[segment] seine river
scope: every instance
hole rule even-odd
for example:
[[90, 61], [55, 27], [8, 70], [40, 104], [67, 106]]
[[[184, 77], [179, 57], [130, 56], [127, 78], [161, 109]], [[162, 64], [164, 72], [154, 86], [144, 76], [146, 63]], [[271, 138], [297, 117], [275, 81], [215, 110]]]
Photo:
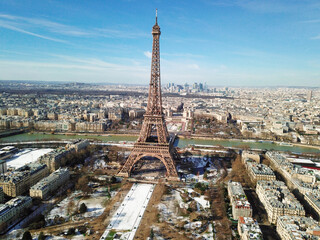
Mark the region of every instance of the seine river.
[[[251, 141], [231, 140], [225, 140], [203, 139], [181, 139], [176, 140], [175, 145], [181, 148], [187, 147], [189, 144], [200, 145], [219, 145], [225, 147], [242, 147], [246, 146], [253, 149], [272, 150], [287, 151], [301, 153], [306, 153], [308, 152], [313, 153], [320, 152], [320, 149], [310, 147], [298, 146], [292, 146], [280, 145], [275, 143], [269, 142], [255, 142]], [[127, 141], [136, 141], [138, 136], [116, 135], [99, 136], [97, 135], [61, 135], [57, 134], [27, 133], [1, 138], [0, 142], [15, 142], [36, 141], [57, 140], [82, 139], [94, 139], [100, 141], [105, 142], [114, 141], [112, 142]]]

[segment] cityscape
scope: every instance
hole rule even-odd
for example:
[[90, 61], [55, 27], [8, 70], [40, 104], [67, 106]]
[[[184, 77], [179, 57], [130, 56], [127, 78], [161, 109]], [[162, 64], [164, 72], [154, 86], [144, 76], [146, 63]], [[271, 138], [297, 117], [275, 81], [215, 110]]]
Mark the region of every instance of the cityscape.
[[[188, 1], [167, 2], [153, 1], [123, 1], [115, 2], [39, 1], [29, 3], [16, 1], [0, 3], [0, 136], [0, 239], [45, 240], [76, 239], [124, 240], [139, 239], [157, 240], [176, 239], [223, 240], [315, 240], [320, 238], [320, 77], [317, 56], [319, 36], [314, 27], [320, 23], [317, 12], [319, 5], [316, 1], [294, 2], [284, 1]], [[230, 37], [230, 29], [239, 36]]]

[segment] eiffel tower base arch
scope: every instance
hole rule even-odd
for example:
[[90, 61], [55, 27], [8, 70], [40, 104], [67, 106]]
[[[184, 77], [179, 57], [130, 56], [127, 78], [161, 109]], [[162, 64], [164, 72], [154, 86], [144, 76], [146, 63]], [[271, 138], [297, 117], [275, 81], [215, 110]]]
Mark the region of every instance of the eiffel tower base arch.
[[171, 181], [179, 181], [179, 177], [174, 163], [174, 156], [178, 156], [177, 155], [175, 148], [169, 146], [169, 144], [156, 144], [153, 148], [152, 144], [142, 143], [135, 143], [134, 148], [123, 166], [117, 175], [121, 177], [130, 177], [132, 169], [135, 163], [144, 157], [154, 157], [160, 160], [164, 165], [167, 171], [166, 178]]

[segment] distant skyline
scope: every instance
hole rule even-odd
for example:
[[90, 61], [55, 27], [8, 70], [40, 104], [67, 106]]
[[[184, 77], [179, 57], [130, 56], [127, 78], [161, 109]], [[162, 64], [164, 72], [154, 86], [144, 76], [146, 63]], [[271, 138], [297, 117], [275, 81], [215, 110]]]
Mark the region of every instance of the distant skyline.
[[213, 0], [157, 1], [113, 0], [108, 1], [44, 0], [4, 1], [0, 2], [0, 80], [26, 80], [132, 84], [149, 84], [152, 43], [151, 30], [155, 20], [155, 9], [158, 8], [158, 22], [162, 33], [160, 38], [161, 78], [163, 84], [170, 82], [178, 84], [204, 82], [212, 86], [309, 86], [320, 87], [320, 2], [313, 0]]

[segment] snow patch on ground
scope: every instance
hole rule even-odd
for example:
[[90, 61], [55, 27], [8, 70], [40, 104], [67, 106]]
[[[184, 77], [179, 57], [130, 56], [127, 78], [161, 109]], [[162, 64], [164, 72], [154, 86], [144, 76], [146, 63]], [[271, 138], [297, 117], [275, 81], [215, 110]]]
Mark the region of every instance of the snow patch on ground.
[[82, 195], [82, 192], [80, 191], [75, 191], [68, 197], [64, 199], [53, 208], [46, 217], [47, 222], [50, 222], [50, 220], [53, 220], [56, 216], [65, 218], [67, 221], [69, 217], [68, 210], [68, 206], [70, 202], [70, 201], [74, 201], [75, 197]]
[[18, 230], [13, 230], [7, 233], [3, 236], [0, 237], [0, 239], [5, 240], [20, 239], [22, 238], [24, 231], [23, 229], [16, 229]]
[[205, 209], [210, 207], [209, 201], [205, 199], [205, 196], [201, 196], [199, 197], [194, 197], [194, 200], [198, 202], [203, 208], [204, 209]]
[[[197, 197], [191, 197], [191, 194], [191, 193], [196, 192], [191, 188], [182, 188], [182, 190], [187, 192], [189, 196], [190, 197], [196, 201], [203, 209], [211, 208], [210, 207], [209, 201], [205, 199], [206, 197], [202, 195], [203, 196]], [[175, 191], [174, 195], [176, 200], [177, 200], [180, 207], [180, 208], [184, 208], [187, 209], [189, 205], [188, 203], [184, 203], [179, 191]]]
[[[66, 218], [64, 219], [69, 220], [70, 216], [68, 212], [68, 207], [71, 201], [73, 202], [74, 208], [71, 212], [71, 214], [79, 208], [81, 203], [85, 203], [87, 207], [87, 211], [83, 214], [78, 214], [72, 218], [84, 217], [85, 218], [97, 217], [101, 215], [104, 211], [105, 207], [103, 206], [106, 199], [108, 198], [107, 195], [106, 187], [98, 187], [94, 193], [90, 194], [89, 198], [85, 199], [81, 199], [83, 193], [80, 191], [75, 191], [69, 196], [64, 199], [59, 203], [50, 211], [46, 217], [47, 222], [51, 225], [53, 220], [56, 216]], [[111, 197], [115, 196], [116, 192], [111, 192]]]
[[188, 208], [188, 204], [184, 202], [181, 196], [179, 191], [174, 191], [174, 196], [178, 203], [180, 208]]
[[208, 162], [208, 159], [205, 158], [201, 156], [192, 156], [186, 159], [185, 160], [185, 161], [190, 162], [192, 163], [194, 168], [201, 168], [206, 166]]
[[92, 198], [80, 201], [79, 205], [83, 203], [85, 203], [87, 207], [87, 212], [82, 216], [87, 217], [96, 217], [100, 216], [103, 212], [104, 211], [104, 207], [100, 204], [105, 200], [105, 197], [99, 197], [95, 198]]
[[51, 237], [47, 237], [46, 240], [65, 240], [68, 239], [63, 237], [57, 236], [49, 236]]
[[70, 239], [76, 240], [79, 239], [77, 240], [81, 240], [85, 239], [83, 234], [79, 234], [74, 236]]
[[94, 170], [99, 169], [103, 169], [107, 168], [108, 165], [107, 164], [104, 160], [100, 159], [101, 160], [96, 160], [93, 167]]
[[37, 161], [39, 157], [40, 157], [54, 150], [50, 148], [45, 148], [43, 149], [25, 149], [18, 153], [8, 160], [7, 159], [7, 164], [8, 168], [15, 168], [15, 169], [23, 166], [26, 164]]

